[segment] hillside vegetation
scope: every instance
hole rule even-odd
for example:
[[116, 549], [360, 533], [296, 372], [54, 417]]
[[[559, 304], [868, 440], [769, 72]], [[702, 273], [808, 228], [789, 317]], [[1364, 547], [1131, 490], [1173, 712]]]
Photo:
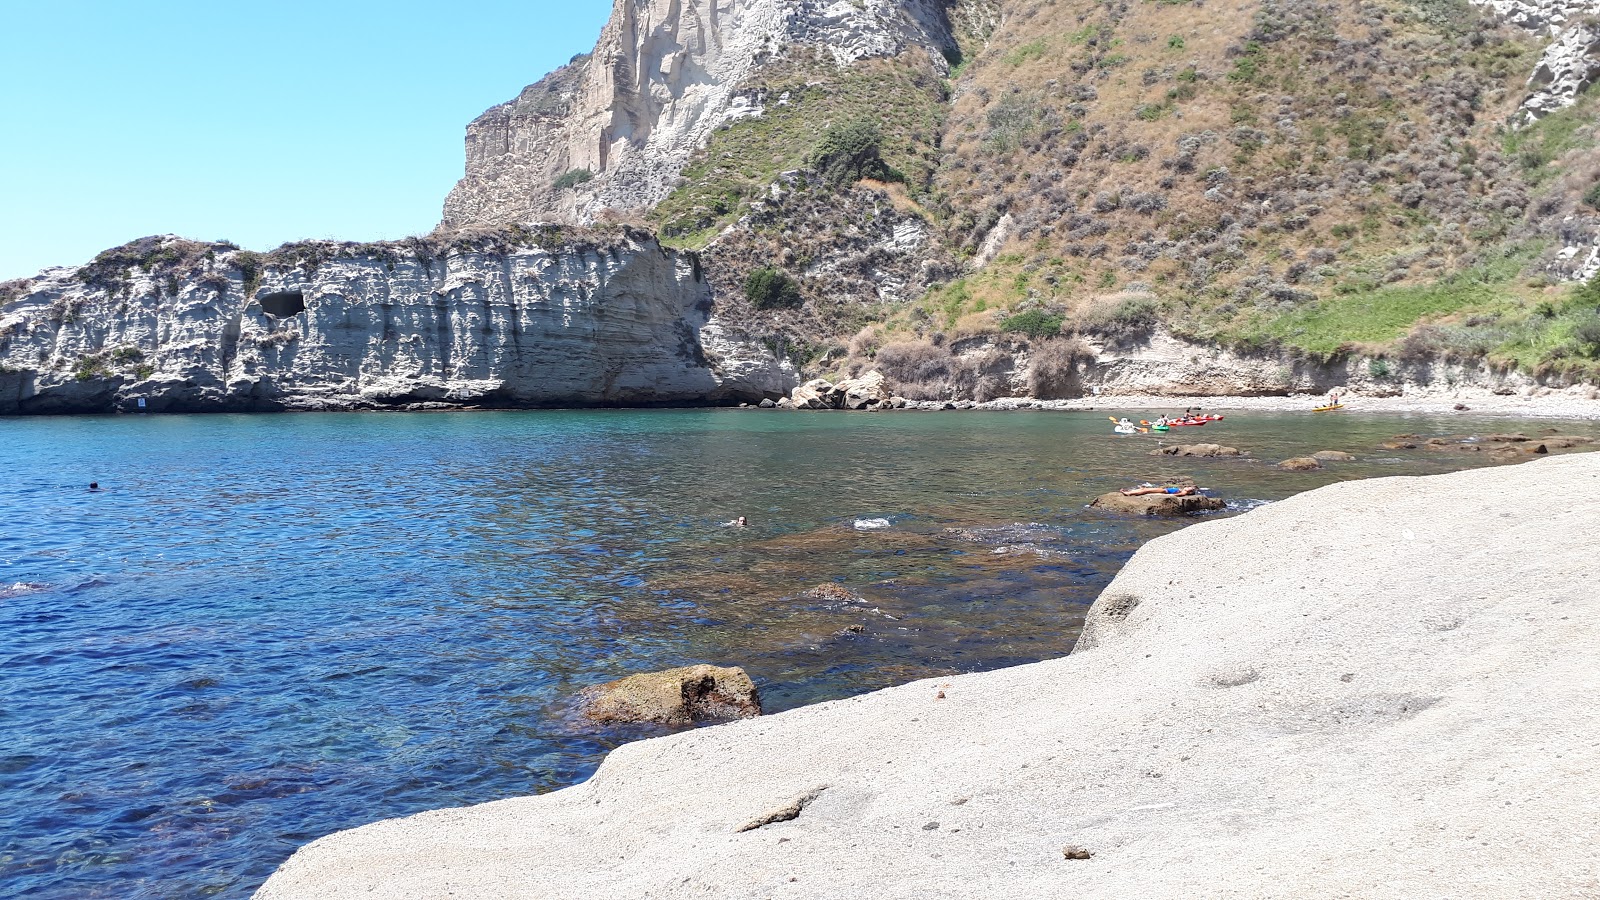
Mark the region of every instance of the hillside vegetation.
[[[1183, 338], [1240, 350], [1329, 360], [1348, 355], [1475, 360], [1560, 377], [1593, 380], [1600, 371], [1600, 288], [1576, 291], [1548, 275], [1558, 221], [1599, 208], [1593, 95], [1518, 132], [1507, 129], [1541, 49], [1538, 41], [1462, 0], [1106, 0], [1011, 0], [992, 35], [969, 42], [948, 81], [912, 55], [844, 68], [792, 61], [768, 67], [758, 86], [767, 112], [720, 131], [652, 219], [673, 242], [709, 249], [724, 296], [749, 323], [800, 349], [821, 369], [870, 363], [880, 348], [910, 341], [942, 346], [977, 335], [1008, 333], [1024, 343], [1072, 333], [1135, 342], [1160, 324]], [[821, 149], [844, 125], [869, 127], [885, 164], [873, 181], [846, 184], [825, 175]], [[751, 271], [770, 265], [797, 279], [804, 307], [766, 310], [742, 304], [740, 287]], [[882, 230], [910, 219], [926, 226], [930, 240], [903, 253], [884, 241]], [[846, 277], [818, 260], [864, 253], [889, 277]], [[808, 169], [810, 174], [769, 195], [785, 172]]]

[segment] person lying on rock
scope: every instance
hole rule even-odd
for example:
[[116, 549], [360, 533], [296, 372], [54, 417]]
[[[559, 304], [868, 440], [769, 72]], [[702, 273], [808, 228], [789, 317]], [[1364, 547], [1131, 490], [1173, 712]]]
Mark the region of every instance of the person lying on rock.
[[1201, 490], [1193, 485], [1168, 485], [1166, 486], [1146, 486], [1121, 490], [1120, 493], [1126, 496], [1138, 496], [1152, 494], [1163, 494], [1177, 496], [1190, 496]]

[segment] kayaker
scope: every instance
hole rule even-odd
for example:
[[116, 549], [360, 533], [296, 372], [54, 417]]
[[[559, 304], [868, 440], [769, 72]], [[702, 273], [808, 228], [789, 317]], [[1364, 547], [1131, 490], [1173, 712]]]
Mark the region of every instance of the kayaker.
[[1168, 427], [1171, 421], [1164, 415], [1160, 415], [1154, 424], [1158, 427]]
[[1132, 422], [1126, 417], [1122, 417], [1117, 423], [1117, 427], [1131, 429], [1134, 427]]

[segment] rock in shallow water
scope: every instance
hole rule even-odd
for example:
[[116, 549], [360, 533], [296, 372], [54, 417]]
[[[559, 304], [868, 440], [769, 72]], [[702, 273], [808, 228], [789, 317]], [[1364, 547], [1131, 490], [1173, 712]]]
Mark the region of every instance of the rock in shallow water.
[[1247, 455], [1246, 451], [1213, 443], [1163, 446], [1149, 452], [1149, 455], [1156, 455], [1211, 458], [1220, 457], [1235, 457]]
[[1130, 496], [1114, 491], [1100, 496], [1090, 503], [1090, 507], [1108, 512], [1144, 516], [1178, 516], [1224, 509], [1226, 505], [1225, 501], [1199, 493], [1183, 496], [1168, 494], [1151, 494]]
[[719, 667], [702, 664], [657, 672], [634, 675], [599, 686], [586, 706], [585, 713], [590, 719], [602, 723], [651, 723], [669, 725], [686, 725], [704, 721], [718, 721], [759, 716], [762, 710], [757, 689], [747, 674], [739, 667]]
[[1321, 464], [1317, 459], [1310, 457], [1298, 457], [1284, 460], [1277, 464], [1277, 468], [1287, 471], [1310, 471], [1322, 468]]

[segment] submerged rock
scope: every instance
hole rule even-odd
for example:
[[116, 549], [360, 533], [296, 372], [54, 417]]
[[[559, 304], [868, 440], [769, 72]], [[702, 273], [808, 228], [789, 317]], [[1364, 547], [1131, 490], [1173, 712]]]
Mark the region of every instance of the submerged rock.
[[1310, 457], [1298, 457], [1284, 460], [1277, 464], [1277, 468], [1287, 471], [1309, 471], [1322, 468], [1321, 464], [1317, 459]]
[[1311, 459], [1319, 461], [1352, 461], [1357, 458], [1348, 452], [1332, 450], [1322, 450], [1311, 454]]
[[1192, 444], [1164, 446], [1150, 451], [1148, 455], [1156, 455], [1211, 458], [1220, 457], [1236, 457], [1248, 455], [1247, 451], [1212, 443]]
[[828, 582], [816, 586], [804, 592], [803, 596], [813, 599], [841, 602], [854, 602], [862, 600], [861, 597], [838, 583]]
[[686, 725], [703, 721], [718, 721], [758, 716], [762, 713], [757, 688], [747, 674], [739, 667], [719, 667], [703, 664], [635, 675], [602, 685], [595, 690], [584, 711], [589, 718], [599, 723], [651, 723], [667, 725]]

